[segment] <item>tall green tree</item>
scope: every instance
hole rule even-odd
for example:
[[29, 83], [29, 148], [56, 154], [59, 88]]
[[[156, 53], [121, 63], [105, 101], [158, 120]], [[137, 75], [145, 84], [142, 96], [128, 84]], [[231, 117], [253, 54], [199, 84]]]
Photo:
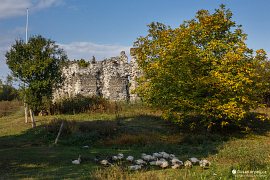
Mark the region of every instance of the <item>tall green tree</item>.
[[205, 10], [198, 11], [195, 18], [189, 21], [186, 21], [178, 27], [174, 29], [160, 23], [153, 23], [149, 25], [149, 32], [147, 36], [141, 37], [134, 43], [139, 65], [145, 74], [139, 79], [139, 87], [137, 91], [144, 101], [148, 103], [162, 108], [164, 113], [164, 117], [181, 124], [185, 120], [195, 116], [200, 117], [198, 123], [202, 124], [210, 128], [214, 124], [224, 126], [232, 123], [236, 124], [242, 120], [248, 114], [251, 109], [256, 109], [260, 105], [260, 93], [266, 88], [267, 84], [262, 77], [259, 69], [263, 71], [266, 60], [261, 50], [254, 58], [252, 49], [248, 48], [245, 42], [247, 35], [243, 33], [241, 26], [237, 25], [232, 19], [232, 12], [223, 5], [212, 14]]
[[61, 69], [62, 65], [67, 61], [67, 57], [64, 51], [56, 45], [54, 41], [45, 38], [39, 35], [40, 36], [34, 36], [30, 38], [27, 44], [21, 40], [17, 40], [11, 48], [6, 54], [6, 62], [8, 66], [11, 70], [13, 75], [21, 81], [21, 85], [24, 89], [23, 96], [30, 109], [30, 114], [33, 119], [33, 112], [39, 110], [44, 104], [46, 102], [52, 98], [53, 88], [61, 84], [62, 80], [61, 73]]

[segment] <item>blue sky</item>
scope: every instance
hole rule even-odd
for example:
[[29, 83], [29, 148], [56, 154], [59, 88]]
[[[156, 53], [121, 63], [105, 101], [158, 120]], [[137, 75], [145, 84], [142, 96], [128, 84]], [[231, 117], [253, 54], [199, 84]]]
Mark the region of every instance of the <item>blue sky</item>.
[[18, 38], [25, 39], [26, 8], [29, 8], [29, 35], [35, 35], [39, 34], [54, 41], [65, 49], [70, 59], [78, 59], [82, 58], [89, 59], [94, 55], [99, 59], [118, 55], [121, 50], [125, 50], [128, 55], [128, 51], [137, 37], [146, 35], [147, 31], [147, 25], [153, 21], [161, 22], [172, 27], [177, 27], [185, 20], [192, 19], [197, 11], [201, 9], [206, 9], [212, 12], [222, 4], [224, 4], [233, 11], [233, 18], [237, 24], [243, 25], [244, 32], [248, 34], [248, 38], [247, 43], [250, 48], [257, 49], [263, 48], [270, 54], [270, 16], [269, 12], [270, 6], [270, 1], [266, 0], [166, 0], [168, 1], [160, 0], [0, 0], [0, 78], [4, 78], [9, 71], [5, 63], [4, 54]]

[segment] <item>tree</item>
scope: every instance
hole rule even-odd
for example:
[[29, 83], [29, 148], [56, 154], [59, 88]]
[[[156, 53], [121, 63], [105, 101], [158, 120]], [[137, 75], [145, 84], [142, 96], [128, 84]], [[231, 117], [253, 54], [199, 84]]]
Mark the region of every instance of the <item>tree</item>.
[[1, 80], [0, 81], [0, 101], [10, 101], [18, 98], [18, 90], [16, 89], [10, 84], [9, 83], [3, 84]]
[[5, 78], [7, 79], [3, 83], [1, 79], [0, 80], [0, 101], [9, 101], [14, 100], [19, 98], [18, 91], [17, 89], [12, 86], [13, 84], [13, 77], [9, 75]]
[[61, 84], [62, 80], [61, 73], [61, 66], [66, 62], [67, 58], [63, 50], [56, 45], [54, 41], [45, 38], [39, 35], [40, 36], [34, 36], [30, 38], [27, 44], [21, 40], [17, 40], [11, 48], [6, 54], [6, 62], [8, 66], [11, 70], [13, 75], [21, 81], [21, 85], [24, 89], [23, 95], [27, 104], [30, 109], [30, 114], [32, 121], [33, 128], [35, 125], [33, 113], [34, 112], [41, 109], [45, 102], [46, 102], [52, 98], [53, 87], [54, 88]]
[[213, 125], [218, 125], [225, 126], [229, 124], [236, 124], [246, 117], [251, 109], [255, 109], [261, 105], [259, 93], [266, 88], [266, 84], [261, 75], [258, 69], [264, 70], [265, 58], [254, 57], [252, 49], [248, 48], [245, 42], [247, 35], [243, 33], [241, 26], [237, 25], [232, 19], [232, 12], [223, 5], [212, 14], [205, 10], [198, 11], [195, 18], [189, 21], [186, 21], [177, 28], [173, 29], [161, 23], [153, 23], [149, 25], [149, 32], [147, 36], [139, 38], [134, 44], [139, 65], [145, 74], [139, 80], [139, 86], [137, 91], [144, 101], [152, 105], [163, 108], [164, 117], [178, 123], [183, 123], [188, 119], [200, 119], [189, 126], [199, 123], [209, 128]]

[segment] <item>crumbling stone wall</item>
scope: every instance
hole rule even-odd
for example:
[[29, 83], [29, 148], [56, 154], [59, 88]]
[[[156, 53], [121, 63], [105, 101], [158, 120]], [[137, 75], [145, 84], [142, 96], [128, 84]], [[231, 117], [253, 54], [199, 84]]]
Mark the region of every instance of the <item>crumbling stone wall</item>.
[[63, 75], [65, 79], [64, 85], [60, 89], [56, 89], [54, 93], [54, 101], [65, 98], [73, 97], [79, 94], [85, 96], [99, 96], [103, 97], [107, 99], [121, 101], [135, 101], [139, 99], [137, 95], [132, 92], [137, 86], [136, 79], [141, 73], [139, 70], [133, 50], [131, 48], [131, 54], [132, 58], [130, 63], [128, 63], [128, 58], [123, 50], [119, 56], [106, 59], [102, 61], [95, 61], [95, 58], [91, 61], [88, 67], [80, 67], [77, 62], [73, 62], [68, 66], [63, 69]]

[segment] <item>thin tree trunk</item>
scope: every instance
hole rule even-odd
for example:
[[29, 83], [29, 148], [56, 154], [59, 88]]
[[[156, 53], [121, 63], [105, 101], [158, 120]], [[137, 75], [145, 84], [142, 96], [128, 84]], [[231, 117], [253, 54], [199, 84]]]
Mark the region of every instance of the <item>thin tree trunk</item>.
[[25, 116], [25, 123], [28, 123], [28, 106], [25, 102], [24, 104]]
[[29, 110], [32, 124], [32, 128], [36, 127], [36, 124], [33, 112], [31, 108], [29, 109], [31, 110]]
[[55, 140], [55, 143], [53, 144], [57, 144], [59, 138], [62, 130], [63, 129], [64, 121], [62, 121], [58, 134]]

